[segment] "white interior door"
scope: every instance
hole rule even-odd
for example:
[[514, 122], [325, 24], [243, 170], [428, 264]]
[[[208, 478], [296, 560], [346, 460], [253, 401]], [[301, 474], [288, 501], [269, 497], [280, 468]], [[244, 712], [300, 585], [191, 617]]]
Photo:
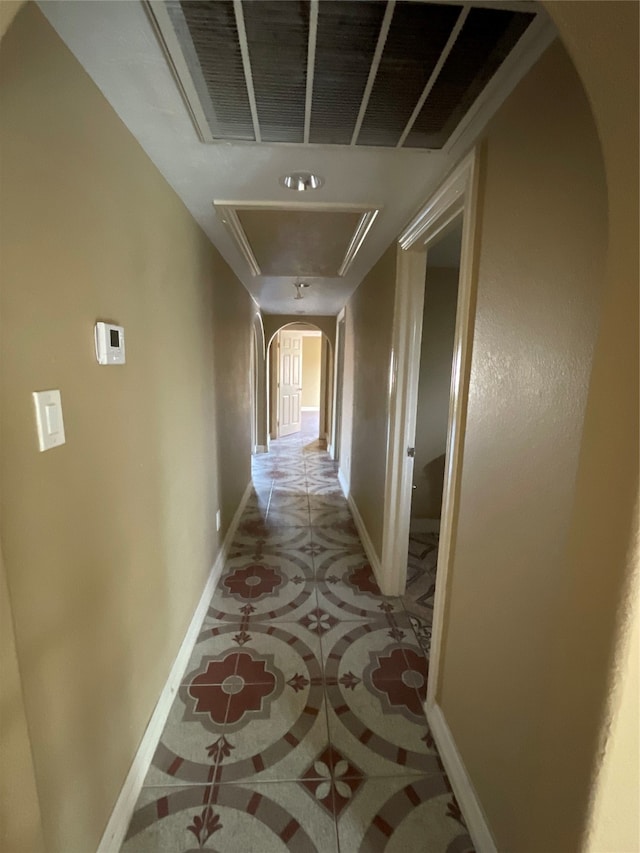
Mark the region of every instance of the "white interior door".
[[301, 332], [284, 330], [279, 332], [278, 389], [278, 437], [286, 436], [300, 431], [301, 427], [302, 357], [302, 343], [303, 337]]

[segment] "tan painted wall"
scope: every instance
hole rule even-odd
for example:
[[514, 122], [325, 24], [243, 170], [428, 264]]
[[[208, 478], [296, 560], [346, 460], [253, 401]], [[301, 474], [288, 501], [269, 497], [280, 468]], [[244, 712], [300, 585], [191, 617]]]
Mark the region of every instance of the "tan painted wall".
[[591, 853], [601, 853], [605, 851], [640, 851], [640, 819], [638, 813], [640, 785], [640, 620], [637, 615], [640, 604], [640, 587], [637, 578], [631, 591], [630, 628], [626, 653], [615, 666], [615, 685], [609, 710], [610, 718], [607, 722], [607, 741], [598, 770], [593, 797], [593, 806], [585, 849]]
[[333, 347], [335, 345], [336, 327], [336, 317], [325, 315], [309, 315], [302, 317], [295, 315], [262, 314], [264, 326], [265, 338], [268, 345], [276, 332], [285, 325], [296, 324], [308, 325], [320, 329], [326, 336]]
[[[625, 809], [623, 804], [640, 802], [640, 762], [627, 774], [623, 751], [616, 747], [616, 713], [629, 713], [639, 725], [636, 695], [625, 687], [640, 612], [637, 599], [640, 565], [638, 558], [638, 364], [638, 237], [639, 231], [638, 198], [638, 157], [639, 4], [626, 2], [563, 3], [546, 2], [584, 84], [597, 125], [604, 156], [608, 193], [608, 227], [609, 241], [603, 302], [583, 433], [575, 503], [566, 558], [568, 570], [562, 593], [567, 620], [559, 626], [556, 641], [562, 652], [553, 658], [553, 690], [563, 697], [563, 716], [548, 720], [544, 736], [551, 748], [575, 740], [587, 744], [596, 742], [590, 776], [591, 800], [602, 804], [588, 820], [586, 844], [593, 846], [595, 836], [606, 850], [640, 851], [640, 813], [637, 808]], [[563, 755], [564, 763], [555, 761], [554, 770], [565, 796], [552, 798], [543, 788], [542, 803], [557, 820], [581, 793], [572, 782], [582, 770], [578, 750]]]
[[[347, 350], [344, 363], [352, 369], [353, 430], [351, 445], [350, 490], [377, 554], [381, 555], [387, 427], [387, 397], [396, 268], [396, 248], [394, 243], [383, 255], [355, 292], [347, 305]], [[343, 431], [343, 445], [350, 436]], [[350, 386], [345, 381], [345, 393]]]
[[322, 337], [304, 335], [303, 340], [302, 387], [301, 406], [306, 407], [320, 407], [320, 384]]
[[30, 740], [27, 725], [12, 620], [11, 610], [4, 566], [0, 553], [0, 850], [10, 853], [40, 853], [44, 851], [39, 803], [35, 782]]
[[[249, 477], [249, 355], [253, 302], [80, 66], [33, 5], [21, 11], [3, 40], [0, 62], [2, 293], [2, 542], [47, 852], [87, 853], [96, 847], [219, 548], [212, 517], [221, 506], [224, 534]], [[67, 444], [43, 454], [38, 453], [30, 395], [34, 389], [61, 388]], [[127, 336], [127, 364], [123, 367], [98, 367], [93, 353], [92, 326], [100, 318], [123, 323]]]
[[[18, 853], [39, 853], [44, 850], [40, 809], [35, 780], [35, 775], [16, 649], [12, 615], [4, 563], [0, 552], [0, 850], [14, 851]], [[0, 39], [4, 36], [18, 11], [24, 4], [24, 0], [0, 2]]]
[[444, 462], [447, 436], [459, 269], [431, 267], [427, 264], [423, 319], [415, 443], [415, 457], [411, 514], [413, 518], [440, 519], [444, 478]]
[[[588, 104], [559, 46], [553, 47], [507, 102], [489, 128], [481, 187], [482, 240], [472, 396], [465, 452], [462, 505], [448, 621], [441, 702], [501, 850], [565, 852], [584, 848], [598, 853], [640, 850], [638, 818], [638, 762], [628, 760], [636, 741], [628, 732], [639, 723], [631, 651], [638, 626], [636, 549], [638, 476], [638, 197], [629, 187], [638, 187], [637, 3], [548, 3], [586, 88]], [[606, 187], [590, 111], [595, 115], [606, 171]], [[387, 399], [380, 389], [375, 405], [382, 413]], [[367, 436], [362, 427], [353, 434], [354, 447]], [[379, 358], [389, 349], [384, 334], [379, 341]]]
[[[578, 849], [592, 750], [581, 721], [572, 719], [562, 742], [550, 732], [565, 715], [565, 690], [549, 678], [554, 660], [564, 652], [560, 634], [572, 633], [584, 640], [585, 625], [573, 620], [564, 595], [569, 569], [566, 552], [571, 529], [582, 434], [603, 289], [607, 247], [606, 188], [597, 132], [578, 78], [563, 48], [556, 42], [521, 83], [489, 125], [483, 143], [477, 307], [462, 480], [439, 701], [501, 851], [565, 851]], [[597, 661], [583, 654], [572, 664], [592, 669]], [[571, 764], [571, 780], [556, 767]]]
[[0, 38], [5, 34], [17, 13], [27, 0], [3, 0], [0, 3]]

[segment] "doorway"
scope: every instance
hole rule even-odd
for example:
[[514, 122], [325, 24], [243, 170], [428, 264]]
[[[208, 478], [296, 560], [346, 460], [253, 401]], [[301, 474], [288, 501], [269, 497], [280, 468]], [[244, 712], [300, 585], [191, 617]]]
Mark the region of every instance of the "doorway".
[[305, 441], [315, 442], [325, 450], [327, 441], [327, 427], [331, 422], [331, 412], [333, 400], [333, 360], [330, 344], [320, 329], [309, 324], [293, 323], [280, 328], [273, 336], [269, 344], [267, 361], [269, 395], [268, 414], [271, 439], [302, 435]]
[[335, 403], [333, 413], [332, 439], [328, 448], [331, 457], [336, 463], [340, 463], [340, 452], [342, 417], [343, 377], [344, 365], [345, 335], [345, 308], [338, 314], [336, 332], [336, 352], [334, 372], [335, 396]]
[[419, 641], [427, 657], [430, 651], [439, 539], [442, 510], [448, 426], [450, 407], [462, 235], [462, 218], [461, 214], [436, 239], [427, 252], [419, 368], [412, 490], [410, 511], [406, 585], [403, 601]]
[[456, 168], [400, 236], [398, 244], [396, 292], [389, 399], [389, 421], [382, 554], [379, 583], [386, 595], [404, 595], [406, 590], [411, 515], [415, 480], [416, 432], [419, 396], [423, 313], [425, 306], [425, 292], [429, 252], [438, 254], [436, 246], [461, 225], [460, 257], [452, 354], [446, 357], [451, 380], [446, 427], [446, 446], [443, 461], [440, 454], [423, 460], [421, 468], [427, 467], [423, 489], [430, 483], [437, 495], [437, 483], [442, 480], [441, 505], [438, 511], [432, 505], [428, 512], [440, 512], [437, 560], [431, 593], [432, 635], [422, 639], [430, 644], [426, 710], [437, 742], [438, 708], [436, 700], [440, 673], [440, 656], [444, 631], [447, 578], [450, 570], [455, 527], [457, 518], [472, 347], [475, 298], [475, 253], [478, 180], [478, 156], [474, 149]]

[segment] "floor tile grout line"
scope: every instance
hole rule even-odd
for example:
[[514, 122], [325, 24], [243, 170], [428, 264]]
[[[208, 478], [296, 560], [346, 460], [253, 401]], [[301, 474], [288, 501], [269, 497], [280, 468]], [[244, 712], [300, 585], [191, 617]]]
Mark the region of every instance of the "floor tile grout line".
[[[324, 461], [321, 448], [307, 448], [306, 440], [301, 436], [287, 445], [279, 461], [275, 455], [269, 463], [275, 468], [281, 462], [284, 469], [289, 464], [295, 466], [298, 459], [303, 461], [304, 472], [297, 483], [295, 477], [284, 483], [274, 477], [269, 478], [267, 505], [264, 517], [268, 519], [272, 512], [287, 517], [287, 506], [278, 507], [273, 503], [278, 485], [282, 483], [283, 489], [282, 495], [305, 497], [304, 505], [309, 517], [309, 524], [291, 525], [293, 529], [308, 530], [309, 540], [313, 546], [314, 540], [314, 529], [321, 529], [320, 525], [313, 525], [312, 510], [313, 498], [320, 502], [323, 498], [338, 494], [338, 489], [333, 493], [332, 484], [337, 482], [336, 472], [331, 472], [328, 465], [314, 465], [314, 453], [319, 452], [315, 459]], [[331, 645], [324, 636], [324, 632], [317, 631], [319, 659], [324, 703], [324, 721], [329, 749], [333, 749], [332, 729], [330, 725], [330, 707], [334, 707], [330, 701], [326, 666], [327, 658]], [[332, 552], [346, 554], [355, 553], [354, 549], [362, 550], [362, 544], [358, 536], [358, 545], [350, 547], [324, 548], [321, 554], [315, 555], [312, 548], [309, 560], [314, 577], [307, 580], [311, 587], [313, 610], [320, 607], [319, 595], [321, 589], [320, 583], [327, 583], [315, 573], [320, 562], [325, 565]], [[299, 782], [301, 778], [265, 779], [255, 780], [256, 773], [250, 774], [244, 779], [238, 779], [226, 782], [218, 781], [218, 770], [225, 759], [218, 753], [213, 766], [213, 778], [207, 784], [211, 786], [208, 801], [209, 805], [214, 805], [213, 801], [216, 790], [225, 785], [247, 785], [256, 784], [273, 785]], [[399, 609], [390, 613], [390, 619], [396, 627], [410, 629], [409, 636], [414, 638], [418, 647], [428, 661], [427, 656], [421, 646], [405, 603], [400, 598]], [[339, 818], [336, 801], [337, 797], [333, 764], [333, 759], [330, 753], [329, 760], [331, 771], [331, 801], [337, 853], [341, 850]], [[381, 621], [385, 616], [380, 613], [372, 613], [368, 616], [361, 616], [340, 612], [338, 623], [350, 630], [349, 624], [357, 625]], [[419, 771], [411, 772], [403, 766], [402, 773], [362, 774], [362, 780], [377, 779], [418, 778], [434, 775], [433, 772], [420, 773]], [[294, 618], [288, 619], [269, 618], [265, 613], [264, 618], [255, 620], [254, 624], [284, 625], [297, 624], [298, 620]], [[343, 513], [344, 505], [333, 505], [327, 500], [328, 505], [314, 512]], [[272, 546], [276, 552], [280, 550], [284, 556], [289, 552], [298, 550], [288, 547], [286, 542], [279, 546]], [[230, 713], [231, 697], [229, 697], [224, 715], [223, 734], [228, 724], [227, 719]], [[402, 641], [396, 639], [396, 644], [400, 645], [405, 663], [409, 666], [409, 661]], [[254, 553], [262, 553], [263, 545], [246, 546]], [[259, 685], [267, 682], [257, 680], [246, 683]], [[232, 630], [234, 626], [234, 622], [223, 622]], [[205, 614], [201, 631], [204, 626], [207, 618]], [[416, 695], [420, 699], [418, 690], [413, 688]], [[402, 622], [396, 617], [400, 615], [404, 617]], [[238, 662], [233, 672], [237, 674]], [[253, 510], [262, 508], [253, 505]], [[301, 777], [299, 772], [292, 776]], [[299, 488], [295, 493], [289, 490]], [[261, 537], [253, 536], [255, 541]], [[329, 529], [334, 525], [325, 525]], [[272, 555], [277, 558], [278, 553]]]

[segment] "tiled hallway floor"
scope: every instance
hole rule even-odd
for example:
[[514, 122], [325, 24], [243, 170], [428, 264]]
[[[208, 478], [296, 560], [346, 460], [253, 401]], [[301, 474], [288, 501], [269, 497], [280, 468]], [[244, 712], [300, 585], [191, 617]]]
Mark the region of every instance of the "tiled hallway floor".
[[428, 665], [401, 599], [381, 597], [338, 483], [334, 464], [306, 427], [302, 433], [272, 443], [272, 451], [254, 459], [254, 488], [147, 777], [122, 850], [128, 853], [184, 853], [203, 849], [223, 853], [402, 851], [406, 853], [467, 853], [473, 848], [422, 714]]

